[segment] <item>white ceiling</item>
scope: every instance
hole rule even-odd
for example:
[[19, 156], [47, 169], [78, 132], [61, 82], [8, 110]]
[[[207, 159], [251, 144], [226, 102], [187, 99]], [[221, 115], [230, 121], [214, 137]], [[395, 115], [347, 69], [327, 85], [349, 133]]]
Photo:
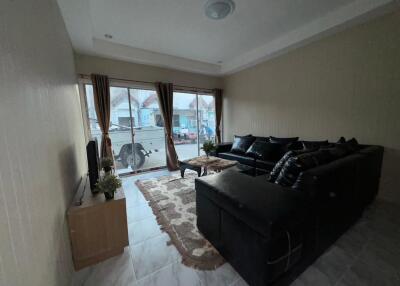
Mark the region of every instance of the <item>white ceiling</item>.
[[[255, 64], [323, 35], [363, 19], [391, 10], [397, 0], [235, 0], [236, 10], [225, 19], [219, 21], [208, 19], [204, 14], [204, 0], [58, 0], [73, 46], [77, 52], [103, 56], [135, 62], [215, 75], [230, 73]], [[113, 39], [105, 39], [105, 34], [113, 35]]]

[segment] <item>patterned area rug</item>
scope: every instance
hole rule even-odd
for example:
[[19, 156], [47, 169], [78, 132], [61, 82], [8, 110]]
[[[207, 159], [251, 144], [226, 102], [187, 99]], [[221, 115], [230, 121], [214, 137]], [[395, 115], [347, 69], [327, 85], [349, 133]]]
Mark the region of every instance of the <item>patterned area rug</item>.
[[198, 176], [196, 172], [186, 171], [184, 179], [180, 178], [180, 174], [176, 173], [170, 176], [166, 176], [145, 180], [137, 180], [136, 184], [147, 200], [157, 218], [158, 223], [161, 225], [161, 229], [169, 234], [171, 241], [176, 247], [182, 256], [182, 262], [188, 266], [203, 270], [212, 270], [223, 264], [224, 260], [217, 251], [201, 234], [197, 228], [196, 223], [196, 209], [194, 179]]

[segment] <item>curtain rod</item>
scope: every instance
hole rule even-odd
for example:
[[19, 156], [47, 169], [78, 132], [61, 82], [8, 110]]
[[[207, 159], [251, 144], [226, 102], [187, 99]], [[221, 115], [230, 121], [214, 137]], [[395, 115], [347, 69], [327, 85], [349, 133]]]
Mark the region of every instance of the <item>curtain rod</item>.
[[[143, 81], [127, 79], [117, 78], [109, 77], [109, 80], [118, 81], [129, 82], [146, 84], [150, 84], [154, 85], [155, 83], [156, 82], [147, 81]], [[189, 86], [177, 85], [173, 84], [174, 87], [178, 87], [178, 89], [189, 89], [188, 92], [191, 89], [197, 91], [204, 91], [211, 92], [215, 91], [213, 89], [205, 88], [193, 87]], [[86, 79], [90, 79], [90, 75], [84, 74], [78, 74], [80, 78]]]

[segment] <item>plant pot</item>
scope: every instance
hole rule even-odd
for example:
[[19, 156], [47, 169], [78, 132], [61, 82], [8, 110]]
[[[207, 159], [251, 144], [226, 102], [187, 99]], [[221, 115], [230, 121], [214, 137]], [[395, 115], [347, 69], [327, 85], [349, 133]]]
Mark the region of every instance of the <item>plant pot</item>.
[[105, 172], [106, 174], [107, 172], [107, 174], [111, 172], [112, 168], [109, 166], [103, 168]]
[[204, 152], [206, 153], [206, 157], [209, 158], [210, 152]]
[[104, 193], [106, 200], [110, 200], [114, 198], [114, 192], [104, 192]]

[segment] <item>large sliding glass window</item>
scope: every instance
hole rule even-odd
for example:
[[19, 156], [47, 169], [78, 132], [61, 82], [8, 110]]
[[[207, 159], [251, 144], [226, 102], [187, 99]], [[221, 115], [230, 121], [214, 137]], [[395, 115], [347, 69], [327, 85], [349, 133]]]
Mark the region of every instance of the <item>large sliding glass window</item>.
[[201, 149], [202, 144], [207, 140], [215, 141], [215, 103], [213, 95], [191, 93], [179, 92], [174, 92], [174, 96], [173, 105], [174, 109], [173, 114], [173, 134], [176, 151], [180, 160], [186, 160], [204, 154]]
[[[113, 152], [116, 160], [116, 167], [118, 174], [127, 173], [138, 170], [147, 169], [165, 166], [165, 139], [163, 123], [158, 104], [156, 92], [151, 90], [111, 86], [110, 91], [111, 111], [109, 135], [112, 141]], [[88, 119], [88, 123], [91, 135], [101, 142], [101, 131], [98, 124], [94, 105], [93, 88], [91, 84], [85, 84]]]

